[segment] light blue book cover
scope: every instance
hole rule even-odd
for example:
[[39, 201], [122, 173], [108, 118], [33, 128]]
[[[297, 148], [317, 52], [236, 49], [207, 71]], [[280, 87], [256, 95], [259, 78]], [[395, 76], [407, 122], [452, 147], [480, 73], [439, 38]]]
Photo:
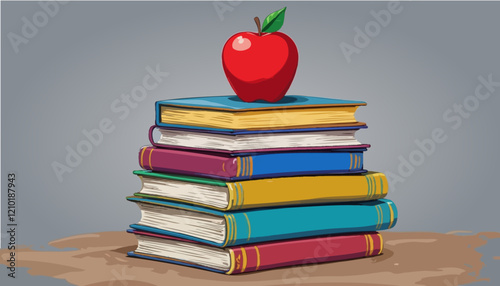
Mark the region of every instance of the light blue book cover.
[[235, 95], [226, 95], [224, 96], [211, 96], [187, 98], [182, 98], [159, 101], [156, 102], [157, 109], [160, 106], [173, 106], [194, 108], [236, 111], [263, 110], [268, 109], [291, 108], [319, 107], [336, 106], [357, 106], [366, 105], [366, 102], [362, 101], [345, 100], [319, 97], [295, 95], [287, 95], [279, 101], [273, 103], [265, 101], [244, 102]]
[[[295, 95], [288, 95], [277, 102], [273, 103], [261, 100], [252, 102], [244, 102], [235, 95], [227, 95], [223, 96], [211, 96], [187, 98], [182, 98], [158, 101], [156, 102], [155, 107], [156, 114], [155, 119], [156, 126], [175, 128], [183, 128], [222, 132], [243, 132], [247, 130], [243, 129], [231, 129], [215, 127], [191, 126], [187, 124], [175, 124], [162, 122], [161, 117], [161, 107], [166, 106], [178, 107], [194, 109], [220, 111], [233, 112], [260, 111], [278, 109], [294, 109], [324, 107], [362, 106], [367, 104], [363, 101], [346, 100], [318, 97]], [[359, 126], [364, 126], [364, 123], [359, 122], [351, 124], [348, 124], [342, 127]], [[291, 128], [272, 128], [276, 130]]]
[[[355, 232], [363, 232], [384, 230], [394, 227], [397, 221], [398, 213], [395, 205], [392, 201], [385, 199], [355, 203], [287, 207], [256, 209], [228, 212], [223, 212], [201, 207], [161, 200], [133, 197], [127, 197], [129, 201], [156, 205], [213, 215], [224, 218], [226, 225], [226, 235], [222, 243], [204, 239], [199, 236], [193, 236], [139, 224], [129, 225], [135, 229], [182, 238], [221, 247], [277, 240]], [[183, 219], [179, 219], [180, 224]]]

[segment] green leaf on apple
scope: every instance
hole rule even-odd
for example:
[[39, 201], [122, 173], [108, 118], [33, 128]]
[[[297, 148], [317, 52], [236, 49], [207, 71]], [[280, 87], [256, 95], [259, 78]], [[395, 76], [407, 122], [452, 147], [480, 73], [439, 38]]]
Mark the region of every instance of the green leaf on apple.
[[283, 8], [268, 15], [265, 19], [262, 26], [262, 32], [266, 33], [270, 33], [278, 31], [283, 25], [284, 21], [286, 7]]

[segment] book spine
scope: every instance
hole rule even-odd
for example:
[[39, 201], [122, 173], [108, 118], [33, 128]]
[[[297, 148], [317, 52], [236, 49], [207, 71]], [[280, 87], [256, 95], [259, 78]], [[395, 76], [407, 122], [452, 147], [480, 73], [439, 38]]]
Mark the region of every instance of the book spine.
[[378, 233], [367, 233], [352, 235], [323, 237], [311, 239], [306, 239], [263, 244], [239, 247], [233, 247], [229, 248], [231, 260], [231, 269], [225, 274], [235, 274], [295, 265], [312, 264], [350, 259], [373, 256], [381, 254], [383, 249], [383, 241], [382, 236]]
[[148, 146], [149, 147], [142, 147], [139, 153], [139, 164], [143, 169], [161, 172], [167, 172], [181, 174], [201, 174], [214, 177], [227, 178], [234, 177], [237, 171], [236, 158], [217, 156], [198, 153], [175, 150], [157, 148]]
[[256, 180], [250, 180], [226, 183], [229, 191], [229, 210], [235, 210], [274, 206], [297, 205], [328, 203], [352, 201], [360, 201], [381, 199], [387, 195], [388, 187], [388, 183], [385, 175], [381, 173], [370, 172], [365, 174], [357, 176], [347, 175], [325, 176], [311, 176], [291, 177]]
[[148, 133], [148, 137], [151, 144], [155, 147], [162, 147], [162, 144], [158, 144], [154, 141], [153, 134], [155, 128], [157, 128], [157, 126], [156, 125], [152, 125], [149, 129]]
[[306, 152], [278, 153], [262, 154], [236, 157], [237, 160], [236, 179], [241, 180], [274, 176], [290, 176], [312, 174], [344, 173], [360, 171], [363, 169], [363, 152], [336, 152], [321, 151], [317, 152]]
[[303, 206], [280, 208], [270, 208], [223, 214], [226, 220], [226, 238], [222, 247], [278, 240], [355, 232], [369, 232], [392, 228], [397, 222], [397, 210], [393, 202], [385, 199], [350, 205], [346, 204], [311, 206]]

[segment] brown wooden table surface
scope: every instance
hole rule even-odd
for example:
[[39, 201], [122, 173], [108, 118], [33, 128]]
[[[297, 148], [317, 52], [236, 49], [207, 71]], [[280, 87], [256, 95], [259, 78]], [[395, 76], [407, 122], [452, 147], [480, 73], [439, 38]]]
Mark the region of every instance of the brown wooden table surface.
[[[460, 285], [487, 279], [479, 276], [479, 272], [484, 266], [480, 254], [475, 248], [487, 244], [490, 239], [500, 238], [500, 233], [488, 232], [475, 234], [454, 232], [448, 234], [424, 232], [382, 232], [385, 248], [382, 255], [376, 257], [329, 263], [298, 266], [236, 275], [225, 275], [183, 266], [128, 257], [126, 253], [136, 248], [136, 240], [134, 236], [125, 232], [105, 232], [78, 235], [53, 241], [49, 245], [62, 249], [58, 251], [33, 250], [27, 247], [17, 249], [17, 267], [27, 267], [29, 275], [42, 275], [66, 280], [74, 285], [126, 285], [201, 285], [205, 286], [216, 285], [395, 285], [441, 285], [445, 286]], [[10, 253], [7, 249], [0, 249], [1, 263], [6, 264]], [[500, 259], [498, 252], [494, 259]]]

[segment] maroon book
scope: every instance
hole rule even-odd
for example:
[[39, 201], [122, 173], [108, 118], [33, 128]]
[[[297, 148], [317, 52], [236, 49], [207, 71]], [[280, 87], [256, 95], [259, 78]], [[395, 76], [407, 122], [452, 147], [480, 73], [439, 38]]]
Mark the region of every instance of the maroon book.
[[180, 174], [219, 179], [227, 181], [294, 176], [359, 173], [366, 172], [363, 168], [363, 153], [367, 148], [328, 150], [317, 150], [280, 152], [228, 154], [180, 150], [148, 146], [142, 147], [139, 153], [139, 164], [144, 169], [160, 172]]
[[[312, 264], [345, 260], [380, 255], [383, 249], [383, 240], [381, 234], [376, 232], [329, 236], [269, 242], [224, 248], [219, 248], [201, 243], [173, 237], [136, 230], [128, 230], [135, 234], [139, 242], [138, 248], [134, 251], [127, 253], [131, 256], [195, 267], [226, 274], [235, 274], [295, 265]], [[197, 257], [204, 255], [206, 248], [225, 253], [226, 257], [225, 263], [208, 262], [196, 261], [191, 254], [179, 255], [184, 248], [187, 252], [198, 253]], [[157, 253], [152, 253], [151, 245], [155, 246]], [[157, 245], [166, 245], [164, 247]]]

